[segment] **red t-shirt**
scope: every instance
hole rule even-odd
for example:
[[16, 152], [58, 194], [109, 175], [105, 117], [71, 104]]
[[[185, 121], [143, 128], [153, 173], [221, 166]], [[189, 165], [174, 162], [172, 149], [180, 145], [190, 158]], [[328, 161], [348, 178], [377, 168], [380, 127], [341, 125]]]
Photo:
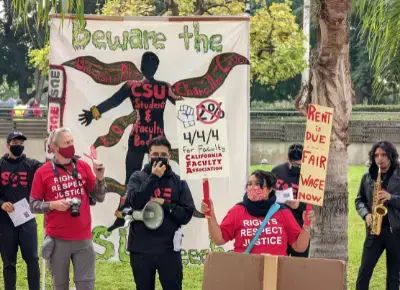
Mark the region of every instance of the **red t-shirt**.
[[[89, 165], [85, 162], [81, 160], [77, 160], [76, 165], [76, 169], [78, 173], [78, 180], [62, 169], [56, 166], [59, 177], [57, 178], [53, 171], [52, 162], [47, 162], [37, 170], [34, 176], [31, 192], [32, 199], [42, 200], [46, 202], [59, 200], [65, 198], [71, 198], [75, 197], [81, 200], [81, 204], [79, 209], [80, 213], [80, 217], [72, 217], [70, 209], [64, 212], [53, 210], [45, 215], [45, 226], [46, 234], [52, 237], [67, 240], [83, 240], [92, 238], [91, 227], [91, 221], [90, 204], [88, 194], [94, 187], [96, 179]], [[73, 172], [72, 164], [64, 167], [71, 172]]]
[[[273, 215], [264, 229], [254, 246], [251, 252], [253, 254], [267, 254], [281, 256], [287, 256], [287, 244], [292, 245], [297, 239], [302, 230], [293, 216], [292, 212], [288, 209], [281, 209]], [[265, 217], [255, 217], [249, 214], [246, 208], [240, 205], [236, 205], [227, 213], [220, 226], [222, 231], [223, 239], [226, 241], [234, 240], [234, 252], [244, 252], [247, 247], [250, 243]]]

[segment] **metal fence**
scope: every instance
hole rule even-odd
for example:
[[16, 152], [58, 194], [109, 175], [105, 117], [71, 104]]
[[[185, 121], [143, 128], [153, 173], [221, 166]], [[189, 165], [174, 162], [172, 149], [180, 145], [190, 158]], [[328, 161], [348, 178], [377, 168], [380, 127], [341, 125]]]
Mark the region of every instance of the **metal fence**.
[[[46, 136], [47, 132], [47, 110], [43, 110], [43, 117], [37, 117], [39, 118], [29, 116], [29, 117], [24, 116], [12, 117], [12, 112], [13, 108], [0, 108], [0, 136], [6, 136], [9, 132], [13, 130], [17, 130], [22, 132], [29, 138], [41, 138]], [[18, 109], [17, 110], [33, 111], [34, 109]]]
[[[269, 111], [265, 112], [252, 111], [250, 114], [251, 140], [275, 141], [302, 142], [304, 138], [306, 123], [306, 118], [300, 115], [296, 112]], [[381, 140], [388, 140], [394, 143], [400, 143], [400, 113], [353, 112], [349, 128], [350, 142], [357, 143], [372, 143]], [[38, 118], [28, 117], [15, 119], [11, 117], [11, 110], [0, 109], [0, 136], [5, 136], [13, 129], [20, 130], [29, 137], [45, 137], [47, 129], [47, 111], [43, 110], [43, 118]]]
[[[299, 141], [303, 141], [306, 127], [306, 118], [300, 115], [296, 112], [288, 111], [283, 112], [279, 111], [273, 111], [263, 112], [251, 111], [251, 140], [270, 140], [294, 142]], [[372, 143], [381, 140], [387, 140], [396, 143], [400, 143], [400, 112], [353, 112], [349, 128], [350, 142], [355, 143]]]

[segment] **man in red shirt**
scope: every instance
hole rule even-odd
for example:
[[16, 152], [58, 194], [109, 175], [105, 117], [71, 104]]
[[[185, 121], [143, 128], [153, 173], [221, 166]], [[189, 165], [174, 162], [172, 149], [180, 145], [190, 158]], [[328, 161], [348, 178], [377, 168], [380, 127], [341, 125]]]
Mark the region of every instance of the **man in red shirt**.
[[53, 131], [50, 136], [50, 145], [55, 155], [54, 159], [45, 163], [35, 174], [31, 191], [30, 204], [32, 213], [45, 213], [45, 238], [42, 248], [42, 257], [48, 260], [53, 279], [54, 290], [69, 290], [69, 273], [70, 261], [72, 260], [74, 271], [74, 281], [77, 290], [93, 290], [95, 281], [95, 253], [92, 241], [90, 204], [89, 197], [99, 202], [103, 202], [105, 197], [104, 168], [102, 164], [97, 161], [93, 162], [94, 175], [89, 165], [85, 161], [75, 158], [75, 151], [73, 143], [73, 137], [67, 129], [60, 128]]

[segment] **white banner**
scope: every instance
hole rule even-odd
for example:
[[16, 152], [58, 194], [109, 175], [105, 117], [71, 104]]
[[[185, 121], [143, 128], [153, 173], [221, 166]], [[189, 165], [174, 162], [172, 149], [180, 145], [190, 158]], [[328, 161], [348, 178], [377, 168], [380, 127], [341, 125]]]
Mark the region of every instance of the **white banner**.
[[181, 178], [186, 179], [229, 177], [229, 160], [227, 131], [225, 98], [222, 97], [217, 99], [209, 98], [201, 101], [197, 100], [189, 100], [181, 101], [177, 107], [179, 151], [179, 160], [185, 161], [180, 163]]
[[[49, 123], [53, 117], [52, 128], [63, 125], [72, 130], [77, 153], [90, 163], [84, 153], [88, 154], [91, 146], [97, 150], [98, 159], [105, 163], [108, 193], [104, 203], [91, 207], [93, 220], [93, 238], [99, 259], [130, 261], [126, 248], [128, 230], [120, 227], [110, 232], [106, 230], [115, 222], [115, 212], [125, 191], [125, 182], [132, 170], [138, 170], [148, 162], [147, 145], [151, 138], [164, 134], [173, 146], [171, 165], [176, 173], [187, 179], [196, 205], [195, 215], [188, 225], [184, 227], [183, 252], [184, 264], [201, 265], [208, 250], [216, 250], [209, 239], [206, 219], [199, 213], [202, 197], [202, 184], [203, 170], [188, 174], [186, 169], [205, 166], [187, 164], [185, 150], [193, 149], [189, 156], [200, 155], [200, 150], [217, 150], [208, 154], [216, 154], [216, 165], [222, 169], [209, 171], [210, 195], [214, 202], [217, 216], [220, 221], [231, 207], [243, 198], [249, 167], [249, 21], [248, 17], [202, 17], [196, 18], [170, 17], [134, 17], [130, 18], [91, 16], [81, 25], [66, 18], [63, 27], [59, 18], [52, 18], [51, 29], [51, 64], [50, 83], [52, 88], [58, 83], [64, 84], [57, 100], [55, 89], [49, 101]], [[182, 106], [192, 106], [194, 119], [185, 125], [177, 115]], [[230, 242], [218, 251], [229, 250], [233, 247]], [[57, 110], [60, 119], [56, 124], [54, 115]]]

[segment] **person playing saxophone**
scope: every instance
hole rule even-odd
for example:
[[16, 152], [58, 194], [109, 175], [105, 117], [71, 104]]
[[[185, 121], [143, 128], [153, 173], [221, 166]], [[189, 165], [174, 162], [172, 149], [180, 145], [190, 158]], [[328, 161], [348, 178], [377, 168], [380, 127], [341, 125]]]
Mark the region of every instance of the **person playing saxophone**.
[[361, 263], [356, 284], [356, 290], [368, 290], [371, 277], [374, 269], [378, 261], [384, 250], [386, 249], [387, 267], [386, 290], [399, 290], [400, 284], [400, 174], [399, 155], [394, 145], [387, 141], [380, 141], [373, 145], [369, 153], [370, 166], [368, 171], [363, 175], [357, 196], [355, 200], [355, 204], [358, 214], [366, 221], [366, 238], [364, 244]]

